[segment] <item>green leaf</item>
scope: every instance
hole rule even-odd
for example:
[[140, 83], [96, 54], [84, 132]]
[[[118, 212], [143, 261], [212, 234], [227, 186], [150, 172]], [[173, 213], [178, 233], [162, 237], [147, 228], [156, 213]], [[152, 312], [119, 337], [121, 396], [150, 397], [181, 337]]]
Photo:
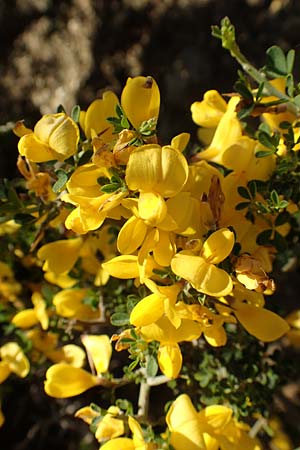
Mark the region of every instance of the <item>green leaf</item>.
[[112, 314], [111, 318], [110, 319], [112, 325], [120, 327], [120, 326], [124, 326], [129, 325], [129, 315], [126, 313], [117, 312], [117, 313]]
[[80, 107], [79, 105], [75, 105], [72, 109], [71, 114], [71, 118], [77, 123], [79, 123], [80, 113]]
[[15, 213], [14, 220], [19, 224], [24, 225], [35, 222], [36, 220], [36, 218], [29, 214], [25, 213], [17, 213], [16, 215]]
[[270, 245], [271, 241], [272, 229], [267, 229], [269, 230], [265, 230], [258, 234], [256, 241], [258, 245]]
[[274, 149], [273, 151], [269, 150], [271, 151], [267, 151], [261, 150], [263, 151], [258, 151], [255, 153], [255, 157], [258, 158], [262, 158], [268, 156], [269, 156], [275, 153]]
[[278, 205], [280, 200], [278, 194], [276, 190], [272, 190], [270, 194], [270, 198], [274, 205]]
[[93, 155], [93, 150], [90, 149], [90, 150], [85, 151], [80, 157], [78, 161], [78, 166], [84, 165], [84, 164], [88, 163]]
[[299, 109], [300, 107], [300, 94], [296, 96], [293, 98], [293, 102]]
[[279, 226], [285, 223], [289, 222], [290, 218], [290, 214], [286, 211], [283, 211], [276, 217], [275, 222], [275, 226]]
[[118, 183], [109, 183], [111, 184], [107, 184], [103, 186], [102, 186], [100, 190], [105, 193], [112, 193], [116, 191], [120, 188], [120, 184]]
[[66, 111], [63, 105], [61, 103], [57, 108], [57, 113], [65, 113], [66, 115]]
[[257, 191], [257, 185], [255, 181], [256, 180], [252, 180], [247, 183], [247, 186], [250, 192], [252, 197], [255, 198]]
[[290, 49], [286, 57], [286, 61], [287, 71], [288, 73], [292, 73], [293, 71], [294, 64], [295, 58], [295, 51], [294, 49]]
[[267, 68], [276, 73], [279, 75], [285, 75], [288, 73], [287, 68], [286, 58], [284, 53], [282, 49], [280, 47], [276, 46], [272, 46], [267, 50], [266, 54], [267, 58], [266, 60], [267, 64]]
[[152, 355], [151, 354], [148, 358], [148, 359], [146, 367], [146, 372], [148, 377], [155, 377], [158, 371], [158, 364], [156, 358]]
[[240, 196], [246, 199], [251, 200], [251, 196], [248, 190], [248, 189], [243, 186], [239, 186], [237, 189]]
[[263, 131], [259, 131], [258, 135], [258, 139], [261, 144], [270, 149], [274, 151], [274, 141], [270, 135]]
[[247, 208], [248, 208], [248, 206], [252, 203], [250, 202], [242, 202], [238, 204], [235, 207], [236, 210], [241, 210]]
[[64, 170], [60, 169], [58, 170], [57, 170], [56, 174], [58, 178], [56, 182], [54, 184], [52, 188], [53, 192], [55, 193], [59, 193], [65, 186], [68, 180], [68, 176], [67, 174]]
[[234, 88], [243, 98], [252, 103], [253, 101], [253, 96], [251, 91], [243, 82], [239, 80], [234, 84]]

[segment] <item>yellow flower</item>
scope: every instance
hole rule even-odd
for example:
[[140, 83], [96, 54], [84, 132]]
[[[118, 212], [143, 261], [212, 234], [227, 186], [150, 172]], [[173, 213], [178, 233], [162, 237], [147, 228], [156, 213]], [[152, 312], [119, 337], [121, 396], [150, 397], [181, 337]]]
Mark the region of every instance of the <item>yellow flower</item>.
[[264, 308], [264, 301], [263, 296], [259, 293], [251, 291], [238, 284], [236, 284], [230, 296], [227, 297], [228, 303], [237, 319], [250, 334], [265, 342], [270, 342], [278, 339], [284, 335], [289, 329], [288, 323], [278, 315], [271, 311]]
[[162, 197], [173, 197], [182, 189], [187, 180], [188, 174], [188, 165], [186, 160], [179, 150], [170, 146], [166, 146], [162, 147], [158, 145], [148, 144], [137, 148], [137, 149], [131, 153], [126, 170], [126, 181], [127, 185], [130, 190], [158, 194]]
[[291, 327], [289, 331], [287, 332], [286, 336], [290, 344], [295, 347], [298, 348], [300, 347], [300, 310], [295, 310], [293, 311], [287, 315], [285, 319], [290, 326]]
[[6, 380], [10, 373], [14, 373], [20, 377], [24, 378], [28, 375], [30, 368], [30, 364], [22, 349], [17, 343], [13, 342], [9, 342], [0, 347], [0, 358], [1, 356], [0, 365], [0, 384]]
[[116, 107], [119, 103], [116, 95], [112, 91], [108, 91], [103, 93], [102, 99], [97, 99], [92, 102], [86, 111], [80, 111], [80, 125], [88, 139], [95, 136], [100, 135], [102, 139], [106, 142], [110, 142], [113, 138], [113, 126], [107, 120], [108, 117], [116, 116]]
[[139, 331], [142, 337], [148, 342], [157, 341], [161, 344], [158, 351], [158, 360], [159, 366], [164, 375], [165, 375], [169, 378], [176, 378], [180, 372], [182, 364], [182, 356], [178, 342], [191, 341], [198, 338], [201, 335], [202, 329], [201, 325], [191, 320], [181, 320], [180, 325], [176, 328], [165, 315], [158, 320], [156, 322], [146, 326], [141, 327]]
[[101, 315], [99, 310], [94, 311], [89, 305], [84, 304], [84, 299], [87, 295], [87, 289], [76, 288], [72, 289], [65, 289], [57, 293], [53, 298], [53, 304], [56, 308], [57, 314], [63, 317], [76, 319], [84, 321], [94, 320], [99, 319]]
[[[242, 129], [241, 124], [237, 118], [236, 107], [241, 98], [235, 96], [230, 99], [227, 106], [226, 112], [222, 116], [215, 130], [211, 141], [207, 149], [197, 154], [197, 159], [205, 159], [205, 160], [217, 163], [222, 164], [223, 159], [223, 155], [227, 148], [236, 143], [237, 140], [242, 137]], [[201, 139], [201, 133], [200, 136]]]
[[117, 192], [110, 194], [101, 192], [101, 187], [97, 180], [101, 177], [109, 178], [109, 172], [104, 168], [100, 168], [93, 164], [89, 163], [76, 169], [70, 178], [67, 184], [68, 194], [62, 195], [62, 200], [68, 203], [75, 205], [76, 207], [67, 217], [65, 223], [66, 228], [70, 229], [79, 234], [84, 234], [91, 230], [95, 230], [99, 228], [107, 217], [119, 220], [122, 214], [126, 213], [126, 209], [120, 207], [121, 200], [127, 196], [127, 192]]
[[[121, 410], [115, 406], [110, 406], [107, 410], [107, 412], [98, 424], [96, 429], [95, 436], [99, 443], [100, 442], [105, 441], [116, 438], [123, 435], [125, 433], [124, 420], [117, 418], [121, 414]], [[75, 417], [80, 418], [90, 425], [94, 419], [98, 418], [99, 414], [94, 410], [90, 407], [84, 407], [76, 412]]]
[[24, 131], [25, 133], [21, 138], [18, 144], [19, 153], [30, 161], [37, 162], [44, 162], [52, 160], [64, 161], [77, 152], [77, 145], [79, 141], [79, 129], [74, 121], [64, 113], [60, 113], [56, 114], [48, 114], [43, 116], [36, 124], [33, 131], [28, 129]]
[[166, 417], [167, 424], [171, 434], [171, 438], [170, 442], [176, 450], [219, 450], [228, 450], [226, 449], [237, 450], [245, 449], [254, 450], [261, 450], [261, 447], [257, 439], [250, 437], [246, 432], [250, 429], [245, 424], [236, 421], [232, 416], [232, 410], [226, 406], [218, 405], [212, 405], [207, 407], [198, 413], [195, 409], [190, 399], [186, 394], [182, 394], [174, 401], [169, 410]]
[[97, 376], [91, 374], [85, 370], [75, 366], [64, 363], [55, 364], [48, 369], [46, 373], [45, 392], [50, 396], [57, 398], [66, 398], [78, 395], [94, 386], [99, 385], [102, 377], [102, 373], [106, 372], [108, 368], [112, 351], [111, 344], [108, 336], [104, 335], [86, 335], [81, 339], [97, 372]]
[[156, 81], [151, 77], [138, 76], [133, 78], [128, 78], [121, 95], [121, 104], [127, 117], [135, 129], [138, 129], [142, 122], [154, 118], [158, 118], [160, 103], [160, 93]]
[[150, 280], [148, 280], [147, 285], [152, 291], [153, 293], [145, 297], [135, 306], [131, 312], [130, 319], [131, 324], [137, 327], [141, 326], [145, 326], [157, 321], [164, 313], [166, 315], [176, 328], [180, 325], [181, 321], [174, 308], [180, 289], [180, 285], [164, 286], [157, 286]]
[[234, 243], [234, 234], [229, 229], [223, 228], [210, 235], [204, 243], [198, 255], [191, 251], [185, 250], [176, 254], [171, 263], [171, 267], [174, 273], [179, 276], [190, 282], [195, 289], [206, 294], [214, 296], [221, 296], [229, 294], [232, 289], [232, 280], [228, 273], [221, 269], [215, 266], [226, 258], [231, 253]]
[[23, 310], [19, 312], [13, 317], [12, 322], [14, 325], [20, 328], [25, 329], [29, 328], [39, 323], [41, 324], [43, 330], [47, 330], [49, 323], [49, 318], [46, 309], [46, 303], [42, 296], [39, 292], [34, 292], [31, 297], [34, 308], [28, 308]]
[[101, 450], [153, 450], [157, 447], [152, 443], [146, 443], [144, 439], [142, 428], [139, 424], [133, 417], [129, 416], [128, 421], [129, 428], [132, 433], [132, 439], [124, 437], [118, 437], [110, 440], [102, 446], [101, 445]]

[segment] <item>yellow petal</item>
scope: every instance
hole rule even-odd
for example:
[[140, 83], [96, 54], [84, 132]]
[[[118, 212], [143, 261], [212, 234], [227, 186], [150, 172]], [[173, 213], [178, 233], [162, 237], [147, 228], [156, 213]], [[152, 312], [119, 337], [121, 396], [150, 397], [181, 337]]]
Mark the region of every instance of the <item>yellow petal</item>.
[[47, 330], [49, 325], [49, 318], [46, 309], [46, 303], [42, 296], [39, 292], [34, 292], [32, 295], [32, 301], [36, 315], [37, 318], [40, 323], [43, 330]]
[[153, 250], [153, 255], [156, 262], [163, 267], [169, 267], [171, 260], [174, 255], [176, 251], [176, 246], [174, 240], [174, 234], [164, 231], [158, 230], [159, 234], [159, 239]]
[[87, 407], [83, 407], [76, 411], [77, 412], [73, 415], [77, 418], [79, 418], [81, 419], [86, 423], [90, 425], [95, 418], [99, 416], [99, 414], [89, 406], [85, 406]]
[[3, 361], [9, 365], [9, 369], [20, 377], [23, 378], [27, 376], [29, 372], [30, 368], [30, 364], [22, 349], [17, 343], [13, 342], [9, 342], [0, 348], [0, 355]]
[[57, 114], [48, 114], [43, 116], [37, 123], [34, 128], [34, 133], [39, 140], [49, 145], [56, 159], [63, 161], [76, 153], [79, 139], [79, 129], [74, 121], [64, 113], [59, 113]]
[[136, 447], [134, 445], [133, 440], [128, 438], [120, 437], [121, 438], [117, 438], [110, 440], [103, 445], [101, 446], [101, 450], [135, 450]]
[[97, 385], [97, 378], [84, 370], [64, 363], [59, 363], [50, 367], [46, 372], [45, 391], [49, 396], [57, 398], [66, 398], [78, 395], [92, 387]]
[[138, 265], [137, 256], [133, 255], [122, 255], [114, 258], [102, 264], [102, 267], [112, 276], [122, 279], [126, 279], [135, 278], [139, 276], [139, 270]]
[[91, 103], [86, 112], [84, 119], [84, 124], [83, 128], [86, 136], [89, 140], [91, 138], [92, 130], [98, 135], [101, 134], [101, 138], [105, 142], [109, 142], [113, 137], [113, 127], [107, 120], [108, 117], [116, 117], [116, 107], [119, 102], [117, 97], [112, 91], [108, 91], [103, 93], [102, 99], [97, 99]]
[[167, 208], [166, 203], [163, 198], [159, 194], [151, 193], [141, 193], [138, 202], [138, 211], [140, 218], [144, 220], [146, 224], [151, 226], [155, 226], [162, 222], [165, 217], [167, 213]]
[[128, 78], [121, 95], [121, 104], [127, 117], [136, 130], [140, 126], [142, 122], [153, 118], [157, 118], [159, 114], [160, 100], [160, 93], [156, 81], [151, 77], [138, 76], [133, 78]]
[[2, 361], [0, 361], [0, 384], [1, 384], [7, 379], [11, 372], [8, 362]]
[[213, 326], [210, 328], [208, 328], [204, 330], [204, 334], [205, 338], [209, 344], [210, 345], [214, 347], [224, 346], [226, 344], [227, 340], [227, 335], [223, 327], [222, 326], [218, 327]]
[[198, 414], [198, 416], [201, 422], [205, 423], [211, 427], [215, 429], [216, 432], [220, 432], [222, 428], [226, 426], [230, 422], [232, 418], [232, 410], [226, 406], [220, 405], [212, 405], [208, 406]]
[[123, 225], [118, 235], [117, 243], [118, 249], [120, 253], [127, 254], [133, 253], [136, 249], [140, 247], [144, 240], [147, 232], [147, 227], [144, 222], [140, 219], [133, 216]]
[[94, 318], [99, 318], [100, 312], [98, 311], [93, 311], [90, 306], [83, 303], [84, 298], [86, 297], [87, 293], [86, 289], [79, 289], [65, 289], [57, 293], [53, 298], [53, 304], [56, 308], [56, 312], [63, 317], [70, 318], [77, 318], [83, 320], [90, 320]]
[[231, 252], [234, 245], [234, 233], [227, 228], [222, 228], [210, 235], [204, 243], [202, 248], [200, 254], [206, 261], [212, 264], [217, 264], [224, 260]]
[[216, 90], [209, 90], [204, 94], [203, 101], [199, 102], [194, 102], [191, 106], [192, 120], [198, 125], [205, 127], [216, 127], [220, 121], [225, 112], [226, 112], [227, 106], [226, 102]]
[[[124, 426], [124, 422], [122, 419], [118, 419], [114, 417], [111, 414], [107, 413], [98, 425], [96, 430], [95, 437], [99, 442], [110, 439], [116, 438], [124, 434], [125, 430]], [[109, 410], [111, 409], [110, 407]]]
[[58, 275], [52, 272], [45, 272], [44, 277], [48, 282], [56, 285], [62, 288], [63, 289], [70, 288], [77, 284], [78, 280], [75, 279], [70, 277], [67, 273], [62, 273]]
[[48, 144], [46, 144], [39, 140], [33, 133], [30, 133], [25, 135], [19, 140], [18, 144], [18, 148], [20, 155], [25, 156], [29, 160], [35, 162], [44, 162], [54, 160], [55, 156]]
[[13, 318], [11, 322], [17, 327], [20, 328], [25, 329], [30, 328], [38, 323], [39, 321], [36, 314], [35, 310], [31, 308], [28, 308], [28, 309], [18, 312]]
[[214, 296], [219, 296], [228, 295], [232, 289], [232, 281], [228, 273], [223, 270], [216, 267], [212, 264], [207, 263], [203, 258], [194, 255], [184, 254], [184, 252], [180, 252], [171, 260], [171, 267], [174, 273], [188, 281], [200, 292]]
[[186, 394], [181, 394], [171, 406], [167, 414], [166, 419], [168, 427], [171, 432], [171, 443], [175, 450], [202, 450], [206, 449], [203, 437], [203, 430], [199, 421], [197, 413], [190, 399]]
[[76, 345], [72, 344], [68, 344], [58, 349], [46, 352], [47, 358], [56, 363], [63, 362], [79, 368], [83, 366], [85, 362], [86, 356], [85, 358], [85, 353], [82, 348]]
[[5, 418], [0, 404], [0, 427], [2, 427], [5, 421]]
[[171, 147], [178, 149], [180, 152], [184, 151], [190, 139], [190, 134], [184, 132], [174, 137], [171, 142]]
[[178, 344], [166, 344], [160, 346], [158, 351], [158, 355], [157, 355], [159, 366], [163, 374], [169, 378], [173, 379], [178, 377], [182, 366], [182, 355]]
[[183, 187], [187, 180], [188, 174], [188, 165], [184, 156], [176, 149], [169, 146], [160, 147], [159, 145], [149, 144], [138, 148], [131, 153], [126, 170], [126, 183], [131, 190], [138, 190], [146, 192], [153, 192], [158, 193], [164, 197], [171, 197], [177, 194]]
[[27, 128], [25, 125], [23, 120], [19, 120], [21, 121], [16, 122], [14, 127], [13, 129], [13, 133], [20, 138], [25, 135], [33, 132], [32, 129]]
[[107, 372], [109, 365], [112, 353], [112, 348], [109, 337], [106, 335], [83, 335], [81, 338], [82, 342], [85, 347], [87, 352], [90, 356], [92, 360], [98, 375]]
[[257, 338], [265, 342], [270, 342], [278, 339], [284, 335], [289, 330], [289, 326], [285, 320], [273, 312], [268, 310], [239, 302], [234, 304], [234, 313], [245, 329], [251, 334]]
[[149, 325], [157, 320], [163, 315], [164, 311], [164, 304], [165, 296], [154, 293], [142, 299], [133, 309], [130, 315], [130, 323], [137, 327], [142, 326]]
[[79, 256], [79, 250], [83, 243], [82, 238], [78, 237], [73, 239], [64, 240], [60, 240], [52, 242], [46, 244], [40, 248], [37, 254], [38, 258], [45, 261], [43, 268], [45, 271], [49, 271], [58, 274], [64, 273], [69, 271], [74, 265]]

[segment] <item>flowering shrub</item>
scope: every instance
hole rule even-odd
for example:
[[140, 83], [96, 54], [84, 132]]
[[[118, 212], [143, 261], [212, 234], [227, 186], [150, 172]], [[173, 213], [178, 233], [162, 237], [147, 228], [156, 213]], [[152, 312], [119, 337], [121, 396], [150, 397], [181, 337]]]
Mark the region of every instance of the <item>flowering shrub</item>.
[[[268, 422], [275, 388], [283, 381], [280, 354], [267, 344], [285, 336], [286, 343], [299, 347], [299, 311], [292, 312], [285, 320], [270, 300], [275, 288], [274, 274], [292, 262], [297, 263], [299, 254], [299, 133], [300, 89], [292, 75], [294, 53], [291, 49], [286, 56], [278, 46], [267, 50], [266, 66], [259, 71], [250, 65], [237, 45], [232, 24], [225, 18], [220, 27], [213, 27], [213, 33], [240, 63], [243, 69], [232, 93], [223, 95], [212, 89], [191, 106], [192, 118], [198, 126], [199, 145], [191, 146], [189, 134], [183, 132], [162, 146], [157, 130], [160, 102], [159, 88], [152, 77], [139, 76], [128, 80], [119, 99], [110, 90], [83, 111], [76, 105], [69, 116], [61, 106], [57, 113], [44, 115], [31, 130], [22, 122], [16, 123], [14, 131], [19, 137], [17, 166], [23, 178], [3, 181], [1, 189], [1, 320], [3, 343], [0, 349], [0, 380], [2, 384], [13, 382], [12, 374], [22, 378], [38, 373], [44, 375], [46, 395], [56, 398], [71, 398], [94, 388], [97, 402], [80, 408], [75, 415], [89, 424], [103, 450], [138, 449], [200, 450], [261, 449], [279, 431], [278, 419]], [[150, 401], [151, 387], [166, 385], [164, 411]], [[134, 384], [139, 399], [119, 397], [120, 387]], [[1, 412], [1, 425], [6, 420]], [[284, 445], [291, 445], [286, 437]]]

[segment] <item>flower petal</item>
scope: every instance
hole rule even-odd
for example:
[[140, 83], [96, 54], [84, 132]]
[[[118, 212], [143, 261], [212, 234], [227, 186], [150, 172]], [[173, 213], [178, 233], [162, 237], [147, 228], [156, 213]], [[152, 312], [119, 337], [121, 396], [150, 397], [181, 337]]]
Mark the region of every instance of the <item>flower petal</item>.
[[175, 450], [202, 450], [206, 449], [203, 437], [203, 431], [196, 411], [190, 399], [186, 394], [181, 394], [172, 404], [167, 414], [166, 419], [168, 427], [171, 432], [171, 443]]
[[49, 146], [49, 145], [44, 143], [37, 138], [33, 133], [30, 133], [25, 135], [19, 140], [18, 144], [18, 148], [20, 155], [25, 156], [29, 160], [35, 162], [44, 162], [49, 161], [55, 159], [55, 156]]
[[160, 101], [160, 93], [156, 81], [151, 77], [138, 76], [133, 78], [128, 78], [121, 95], [121, 104], [127, 117], [136, 130], [141, 125], [143, 121], [146, 121], [152, 118], [157, 118], [159, 113]]
[[234, 305], [234, 313], [245, 329], [251, 334], [257, 338], [265, 342], [270, 342], [278, 339], [284, 335], [289, 329], [288, 323], [282, 318], [273, 312], [268, 310], [240, 302], [236, 302]]
[[157, 355], [159, 366], [163, 374], [169, 378], [173, 379], [178, 377], [182, 366], [182, 355], [178, 344], [166, 344], [160, 346], [158, 351], [158, 355]]
[[49, 396], [57, 398], [66, 398], [78, 395], [92, 387], [97, 385], [97, 378], [85, 370], [63, 363], [58, 363], [50, 367], [46, 372], [45, 391]]
[[121, 253], [126, 254], [130, 254], [136, 251], [140, 247], [144, 240], [147, 232], [147, 225], [140, 219], [133, 216], [123, 225], [118, 235], [117, 243], [118, 249]]
[[60, 240], [48, 243], [43, 246], [39, 249], [37, 254], [38, 258], [45, 261], [43, 268], [46, 271], [54, 272], [56, 274], [60, 274], [69, 271], [74, 265], [79, 256], [79, 251], [83, 241], [80, 237], [72, 239], [64, 240]]
[[164, 306], [165, 296], [154, 293], [144, 298], [140, 301], [137, 304], [133, 309], [130, 315], [130, 323], [137, 327], [141, 326], [145, 326], [157, 321], [164, 313]]
[[127, 279], [139, 277], [138, 257], [134, 255], [122, 255], [114, 258], [102, 264], [102, 267], [112, 276], [122, 279]]
[[221, 228], [209, 236], [204, 243], [202, 248], [200, 254], [206, 261], [212, 264], [217, 264], [224, 260], [231, 252], [234, 245], [234, 233], [227, 228]]
[[17, 343], [13, 342], [8, 342], [0, 348], [0, 355], [3, 361], [9, 365], [9, 369], [20, 377], [25, 378], [28, 374], [30, 369], [30, 365], [29, 361], [21, 348]]
[[81, 338], [83, 344], [91, 358], [95, 367], [96, 371], [98, 375], [107, 372], [109, 365], [112, 353], [112, 348], [110, 340], [107, 335], [83, 335]]
[[203, 258], [188, 254], [184, 254], [184, 252], [180, 252], [171, 260], [171, 267], [174, 273], [179, 276], [190, 282], [195, 289], [206, 294], [214, 296], [219, 296], [228, 295], [232, 289], [232, 281], [228, 273], [223, 270], [216, 267], [212, 264], [207, 263]]

